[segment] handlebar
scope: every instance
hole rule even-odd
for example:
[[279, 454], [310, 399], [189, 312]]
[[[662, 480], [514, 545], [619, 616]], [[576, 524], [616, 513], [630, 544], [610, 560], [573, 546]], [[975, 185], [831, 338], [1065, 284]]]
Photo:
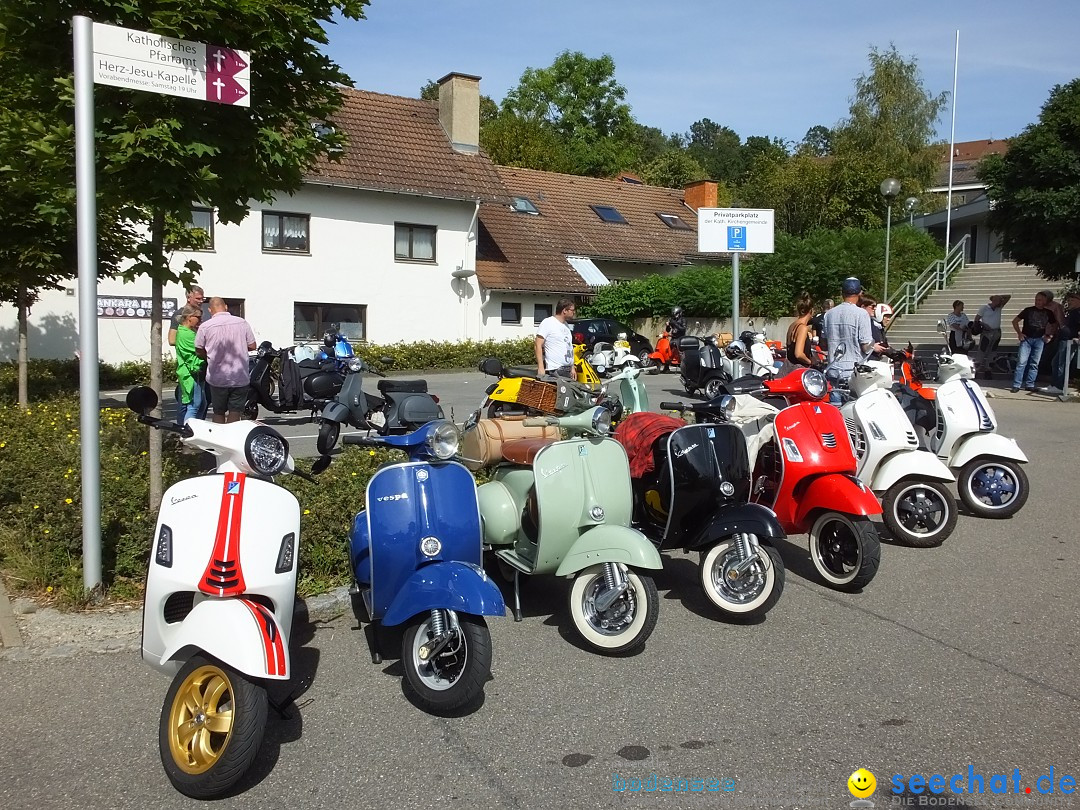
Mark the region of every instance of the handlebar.
[[191, 438], [194, 434], [192, 430], [188, 425], [180, 425], [166, 419], [157, 419], [145, 414], [141, 414], [136, 417], [138, 422], [148, 425], [157, 429], [176, 433], [184, 438]]
[[364, 436], [357, 434], [348, 434], [342, 437], [342, 443], [347, 444], [365, 446], [383, 446], [384, 442], [380, 439]]
[[663, 410], [667, 410], [684, 412], [692, 408], [692, 406], [688, 406], [680, 402], [660, 402], [659, 407]]

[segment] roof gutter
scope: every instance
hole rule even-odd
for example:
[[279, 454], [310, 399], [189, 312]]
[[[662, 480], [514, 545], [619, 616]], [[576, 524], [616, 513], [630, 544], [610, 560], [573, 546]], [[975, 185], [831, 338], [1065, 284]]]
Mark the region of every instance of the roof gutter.
[[462, 196], [458, 197], [419, 191], [407, 191], [358, 185], [325, 180], [318, 180], [304, 179], [303, 183], [308, 185], [364, 191], [379, 193], [387, 193], [426, 198], [462, 202], [473, 202], [478, 205], [486, 199], [482, 196]]

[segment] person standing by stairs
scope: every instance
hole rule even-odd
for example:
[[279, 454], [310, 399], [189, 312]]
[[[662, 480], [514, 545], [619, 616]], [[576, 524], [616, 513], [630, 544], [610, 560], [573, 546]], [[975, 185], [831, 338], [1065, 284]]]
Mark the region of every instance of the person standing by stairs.
[[1019, 341], [1018, 360], [1013, 378], [1012, 393], [1017, 393], [1022, 386], [1027, 391], [1034, 391], [1039, 364], [1044, 347], [1052, 338], [1058, 325], [1055, 315], [1048, 306], [1050, 300], [1043, 291], [1035, 295], [1034, 305], [1026, 308], [1013, 318], [1012, 325]]
[[1002, 336], [1001, 321], [1002, 310], [1006, 303], [1011, 299], [1011, 295], [1002, 295], [998, 294], [989, 296], [989, 302], [978, 309], [973, 323], [980, 325], [973, 328], [973, 334], [978, 334], [979, 340], [978, 351], [976, 359], [976, 372], [982, 371], [986, 379], [992, 379], [992, 368], [998, 354], [997, 350]]

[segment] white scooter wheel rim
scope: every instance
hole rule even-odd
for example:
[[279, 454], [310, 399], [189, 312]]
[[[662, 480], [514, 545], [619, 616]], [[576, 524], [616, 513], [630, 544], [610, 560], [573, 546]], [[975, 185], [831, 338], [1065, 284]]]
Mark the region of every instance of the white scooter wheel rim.
[[[603, 584], [603, 564], [584, 569], [575, 577], [571, 593], [571, 611], [573, 620], [578, 630], [589, 643], [601, 648], [621, 648], [638, 636], [647, 620], [648, 606], [644, 601], [647, 592], [637, 574], [621, 565], [621, 569], [629, 581], [628, 591], [620, 597], [602, 617], [597, 615], [589, 604]], [[601, 627], [600, 621], [610, 615], [629, 599], [632, 599], [632, 617], [628, 624], [623, 624], [616, 630]]]
[[[444, 691], [453, 687], [462, 673], [466, 671], [468, 663], [468, 645], [464, 633], [456, 632], [454, 641], [436, 657], [434, 662], [421, 659], [419, 652], [421, 646], [428, 641], [431, 628], [430, 616], [419, 625], [413, 637], [411, 647], [412, 665], [416, 673], [425, 686], [433, 691]], [[432, 665], [446, 657], [448, 649], [456, 650], [456, 661], [453, 666], [455, 673], [452, 678], [444, 677], [443, 672]]]
[[769, 597], [776, 585], [775, 569], [765, 550], [761, 551], [764, 562], [760, 561], [733, 583], [726, 576], [729, 569], [739, 561], [733, 541], [727, 540], [712, 547], [702, 560], [700, 573], [704, 591], [711, 602], [725, 612], [742, 614], [751, 612], [761, 606]]

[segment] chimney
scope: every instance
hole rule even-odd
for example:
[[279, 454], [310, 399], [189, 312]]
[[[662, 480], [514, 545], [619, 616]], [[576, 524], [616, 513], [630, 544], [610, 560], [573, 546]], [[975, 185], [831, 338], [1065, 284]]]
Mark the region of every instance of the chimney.
[[717, 208], [718, 194], [718, 182], [710, 180], [699, 180], [687, 184], [684, 188], [684, 201], [687, 206], [696, 211], [700, 208]]
[[480, 77], [456, 72], [447, 75], [438, 81], [439, 91], [439, 120], [455, 151], [472, 154], [479, 153], [479, 85]]

